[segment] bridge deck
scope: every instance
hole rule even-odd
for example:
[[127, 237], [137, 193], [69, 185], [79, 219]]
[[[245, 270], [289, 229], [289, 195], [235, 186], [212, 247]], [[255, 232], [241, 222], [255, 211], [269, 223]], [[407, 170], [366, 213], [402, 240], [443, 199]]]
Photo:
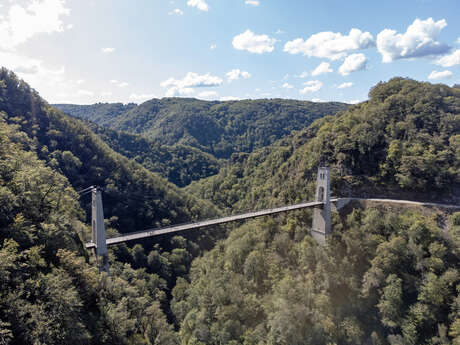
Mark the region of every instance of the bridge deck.
[[[223, 224], [236, 221], [260, 217], [294, 210], [324, 205], [323, 202], [308, 202], [294, 205], [268, 209], [231, 216], [215, 219], [173, 226], [162, 228], [150, 229], [142, 231], [126, 234], [118, 237], [107, 239], [107, 246], [113, 245], [133, 240], [141, 239], [175, 232], [189, 230]], [[94, 248], [95, 244], [91, 242], [86, 244], [86, 248]]]

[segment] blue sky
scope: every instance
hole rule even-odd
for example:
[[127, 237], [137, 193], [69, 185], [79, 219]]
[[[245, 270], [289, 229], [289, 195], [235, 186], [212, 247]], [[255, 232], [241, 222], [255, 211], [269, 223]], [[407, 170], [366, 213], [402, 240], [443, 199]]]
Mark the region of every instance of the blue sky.
[[168, 96], [193, 97], [204, 99], [288, 98], [306, 100], [355, 102], [365, 100], [370, 88], [377, 83], [398, 76], [451, 85], [460, 82], [460, 0], [339, 1], [243, 0], [0, 0], [0, 65], [13, 70], [51, 103], [137, 102]]

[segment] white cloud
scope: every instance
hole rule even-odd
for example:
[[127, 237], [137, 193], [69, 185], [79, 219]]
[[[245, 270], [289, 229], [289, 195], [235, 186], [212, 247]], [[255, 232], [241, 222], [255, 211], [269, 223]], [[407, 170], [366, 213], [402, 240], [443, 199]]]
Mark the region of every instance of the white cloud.
[[458, 40], [455, 42], [460, 44], [460, 37], [456, 39]]
[[129, 99], [135, 102], [143, 102], [147, 100], [149, 100], [156, 97], [154, 94], [140, 94], [132, 93], [129, 97]]
[[193, 7], [195, 7], [202, 11], [208, 11], [209, 8], [207, 3], [203, 0], [188, 0], [187, 5]]
[[293, 87], [293, 86], [286, 82], [286, 84], [285, 82], [282, 86], [282, 88], [288, 89], [292, 89]]
[[201, 98], [217, 98], [218, 94], [216, 91], [204, 91], [198, 94], [200, 95], [197, 95]]
[[377, 36], [377, 48], [382, 56], [382, 62], [388, 63], [398, 59], [422, 57], [427, 56], [441, 55], [447, 53], [449, 49], [447, 45], [437, 41], [441, 31], [447, 24], [445, 18], [436, 22], [431, 18], [424, 20], [416, 19], [407, 29], [405, 33], [401, 34], [391, 29], [383, 29]]
[[226, 76], [229, 82], [233, 81], [234, 80], [238, 80], [242, 78], [245, 79], [247, 79], [251, 77], [251, 75], [250, 73], [246, 71], [242, 71], [238, 69], [234, 69], [227, 73], [226, 72]]
[[112, 94], [112, 92], [108, 91], [103, 91], [102, 93], [101, 91], [101, 96], [111, 96]]
[[217, 46], [216, 44], [212, 44], [210, 47], [210, 50], [214, 50], [218, 47]]
[[94, 92], [86, 90], [78, 90], [77, 94], [80, 96], [93, 96], [94, 94]]
[[347, 102], [350, 104], [357, 104], [363, 102], [360, 100], [351, 100]]
[[168, 13], [168, 15], [177, 15], [182, 16], [184, 14], [182, 10], [177, 8], [173, 10]]
[[248, 5], [255, 6], [259, 6], [260, 2], [257, 0], [245, 0], [245, 4]]
[[110, 83], [115, 84], [120, 87], [123, 88], [129, 85], [129, 83], [125, 82], [121, 82], [115, 79], [113, 79], [109, 81]]
[[323, 84], [321, 81], [316, 80], [312, 80], [304, 83], [305, 88], [304, 88], [298, 91], [302, 94], [305, 94], [311, 92], [316, 92], [320, 90], [322, 88]]
[[246, 30], [245, 32], [234, 37], [232, 43], [234, 48], [238, 50], [246, 50], [250, 52], [259, 54], [272, 52], [274, 50], [274, 46], [276, 39], [271, 38], [267, 35], [256, 35], [250, 30]]
[[313, 102], [318, 102], [316, 103], [321, 102], [327, 102], [325, 100], [318, 98], [314, 98], [310, 100]]
[[101, 51], [106, 54], [109, 54], [115, 52], [115, 48], [109, 47], [105, 47], [107, 48], [102, 48]]
[[182, 79], [176, 80], [178, 79], [171, 78], [161, 83], [161, 87], [176, 87], [180, 88], [195, 87], [211, 87], [218, 86], [222, 85], [223, 81], [220, 77], [210, 75], [209, 73], [204, 75], [200, 75], [196, 73], [192, 72], [188, 72], [186, 76]]
[[435, 80], [449, 78], [452, 76], [452, 72], [448, 70], [440, 71], [433, 70], [428, 77], [428, 79]]
[[285, 32], [283, 30], [279, 29], [277, 29], [275, 33], [276, 34], [284, 34]]
[[238, 97], [230, 96], [224, 96], [220, 98], [220, 101], [232, 101], [239, 100], [239, 98]]
[[353, 72], [359, 71], [365, 69], [367, 64], [367, 59], [365, 55], [361, 53], [357, 53], [359, 54], [352, 54], [345, 58], [344, 62], [339, 68], [339, 73], [344, 76], [349, 74]]
[[193, 87], [213, 87], [222, 85], [223, 81], [220, 77], [210, 75], [209, 73], [204, 75], [200, 75], [194, 72], [190, 72], [182, 79], [178, 79], [170, 78], [160, 84], [162, 87], [169, 88], [166, 92], [166, 97], [181, 96], [188, 96], [193, 95], [194, 91]]
[[311, 75], [314, 76], [316, 76], [333, 72], [333, 70], [334, 69], [330, 68], [330, 64], [326, 62], [322, 62], [312, 71]]
[[79, 80], [78, 81], [77, 79], [76, 84], [80, 85], [86, 82], [84, 81], [86, 80], [81, 79]]
[[12, 4], [6, 16], [0, 16], [0, 48], [7, 50], [13, 50], [19, 45], [27, 41], [38, 34], [47, 33], [60, 32], [64, 31], [64, 24], [61, 19], [61, 17], [70, 13], [70, 10], [66, 8], [64, 0], [36, 0], [29, 1], [27, 6], [23, 7], [17, 4]]
[[328, 32], [321, 32], [313, 35], [306, 40], [299, 38], [287, 42], [284, 47], [284, 51], [293, 54], [302, 54], [311, 57], [326, 58], [332, 60], [337, 60], [346, 56], [347, 52], [355, 50], [368, 48], [374, 45], [374, 40], [372, 35], [368, 32], [363, 32], [357, 28], [352, 28], [347, 36], [340, 33]]
[[354, 85], [353, 82], [345, 82], [341, 84], [336, 88], [342, 89], [352, 87]]
[[74, 25], [72, 24], [68, 24], [67, 26], [66, 24], [66, 29], [69, 30], [73, 29]]
[[441, 59], [437, 60], [436, 64], [440, 65], [444, 67], [451, 67], [455, 65], [459, 65], [460, 63], [460, 49], [458, 49], [453, 52], [453, 53], [440, 58]]
[[165, 97], [175, 97], [184, 96], [188, 97], [193, 95], [195, 91], [193, 88], [186, 88], [170, 87], [165, 93]]
[[40, 91], [41, 95], [51, 101], [48, 97], [54, 97], [56, 94], [56, 89], [63, 89], [59, 86], [64, 82], [64, 77], [65, 71], [64, 67], [48, 67], [43, 61], [12, 52], [2, 51], [0, 49], [0, 66], [3, 66], [17, 73], [19, 77], [23, 79], [33, 87]]
[[309, 72], [305, 71], [300, 74], [299, 75], [295, 75], [296, 78], [300, 78], [302, 79], [307, 77], [308, 75], [308, 73]]
[[34, 74], [38, 73], [39, 69], [37, 65], [30, 65], [28, 66], [18, 66], [13, 70], [17, 73], [22, 74]]

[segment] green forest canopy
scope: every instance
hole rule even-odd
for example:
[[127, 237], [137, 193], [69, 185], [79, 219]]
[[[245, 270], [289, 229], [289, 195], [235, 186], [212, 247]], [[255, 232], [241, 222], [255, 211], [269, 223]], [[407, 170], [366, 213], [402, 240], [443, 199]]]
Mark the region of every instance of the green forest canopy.
[[[333, 216], [333, 234], [326, 246], [318, 246], [309, 235], [312, 214], [306, 211], [255, 221], [236, 227], [222, 240], [209, 234], [187, 238], [177, 236], [156, 244], [146, 243], [110, 249], [111, 276], [100, 275], [82, 245], [82, 236], [88, 232], [84, 212], [75, 190], [90, 182], [116, 188], [111, 201], [107, 200], [108, 226], [141, 226], [148, 223], [162, 224], [219, 213], [205, 202], [188, 194], [112, 150], [82, 123], [66, 116], [52, 108], [12, 73], [2, 69], [0, 75], [0, 342], [4, 344], [232, 344], [399, 344], [460, 344], [460, 213], [448, 214], [436, 210], [371, 208], [364, 209], [358, 204], [351, 212]], [[388, 190], [405, 192], [429, 186], [435, 192], [449, 192], [458, 187], [459, 147], [455, 141], [459, 133], [459, 92], [447, 87], [397, 78], [373, 88], [369, 102], [353, 107], [338, 118], [328, 117], [317, 121], [310, 127], [252, 154], [238, 154], [231, 158], [234, 170], [229, 166], [216, 176], [203, 181], [203, 193], [221, 207], [255, 206], [303, 198], [310, 192], [318, 161], [329, 163], [334, 169], [334, 190], [339, 191], [347, 185], [376, 192], [388, 185]], [[146, 192], [158, 194], [158, 199], [127, 200], [122, 197]], [[390, 155], [391, 142], [399, 139], [399, 153]], [[378, 137], [371, 139], [359, 135], [366, 128]], [[447, 172], [431, 169], [432, 164], [447, 168]], [[378, 156], [369, 160], [369, 149]], [[197, 192], [197, 182], [188, 189]]]

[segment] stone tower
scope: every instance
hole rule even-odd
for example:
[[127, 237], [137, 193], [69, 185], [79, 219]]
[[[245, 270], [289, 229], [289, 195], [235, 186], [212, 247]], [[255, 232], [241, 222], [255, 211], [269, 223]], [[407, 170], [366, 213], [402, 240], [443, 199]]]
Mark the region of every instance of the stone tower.
[[95, 245], [96, 256], [99, 268], [100, 271], [109, 272], [108, 251], [107, 252], [106, 235], [104, 221], [103, 211], [101, 190], [96, 187], [92, 189], [92, 241]]
[[316, 239], [318, 243], [323, 244], [326, 242], [326, 237], [331, 231], [331, 215], [330, 192], [330, 169], [327, 167], [319, 167], [318, 171], [316, 188], [315, 201], [324, 202], [322, 206], [315, 207], [313, 215], [313, 221], [311, 235]]

